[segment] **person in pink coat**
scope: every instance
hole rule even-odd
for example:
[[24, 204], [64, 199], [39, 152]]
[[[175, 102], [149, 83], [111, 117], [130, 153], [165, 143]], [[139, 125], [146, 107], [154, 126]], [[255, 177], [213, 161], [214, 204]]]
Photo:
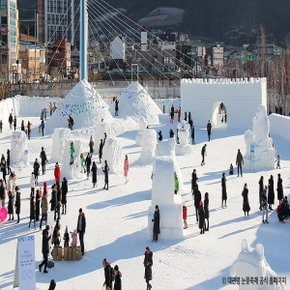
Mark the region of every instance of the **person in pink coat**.
[[126, 155], [125, 154], [124, 165], [124, 171], [125, 183], [126, 183], [128, 182], [128, 178], [129, 164], [128, 156]]
[[54, 174], [56, 184], [58, 185], [60, 184], [61, 172], [60, 167], [58, 163], [58, 161], [55, 165]]

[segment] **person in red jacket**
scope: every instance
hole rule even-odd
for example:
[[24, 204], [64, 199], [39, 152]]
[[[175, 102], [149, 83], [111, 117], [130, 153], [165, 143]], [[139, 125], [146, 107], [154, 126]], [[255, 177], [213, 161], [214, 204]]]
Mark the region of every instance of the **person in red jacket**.
[[61, 174], [60, 165], [59, 167], [58, 161], [55, 165], [54, 174], [56, 184], [59, 186], [60, 182]]
[[188, 228], [187, 217], [187, 208], [184, 204], [183, 207], [183, 217], [184, 225], [184, 229], [187, 229]]

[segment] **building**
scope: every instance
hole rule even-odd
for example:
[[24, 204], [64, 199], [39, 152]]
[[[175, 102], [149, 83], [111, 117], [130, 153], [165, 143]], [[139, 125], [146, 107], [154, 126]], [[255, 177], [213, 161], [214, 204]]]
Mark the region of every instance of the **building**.
[[49, 45], [53, 43], [58, 40], [62, 40], [64, 39], [73, 45], [75, 44], [77, 27], [79, 16], [78, 10], [76, 8], [79, 4], [79, 0], [37, 0], [38, 22], [38, 39], [40, 44], [45, 44]]
[[19, 30], [18, 26], [19, 20], [19, 15], [17, 3], [17, 0], [0, 0], [0, 42], [0, 77], [1, 81], [7, 81], [14, 82], [18, 81], [19, 71], [19, 53], [18, 49], [19, 45]]

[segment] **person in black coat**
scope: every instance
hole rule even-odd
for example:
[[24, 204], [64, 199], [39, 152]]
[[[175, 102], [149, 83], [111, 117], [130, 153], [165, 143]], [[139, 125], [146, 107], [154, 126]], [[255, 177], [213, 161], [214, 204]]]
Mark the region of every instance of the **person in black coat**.
[[192, 144], [195, 144], [195, 127], [192, 122], [191, 129], [191, 136]]
[[268, 199], [269, 209], [272, 210], [273, 210], [272, 206], [274, 203], [275, 197], [274, 188], [274, 184], [273, 175], [271, 175], [268, 181]]
[[171, 128], [169, 131], [169, 138], [174, 138], [174, 132]]
[[259, 209], [262, 210], [262, 203], [261, 205], [262, 201], [262, 196], [264, 189], [264, 180], [262, 175], [259, 180], [259, 206], [260, 204]]
[[155, 207], [154, 215], [152, 220], [153, 224], [153, 241], [158, 241], [158, 236], [160, 233], [160, 214], [159, 207], [157, 204]]
[[221, 181], [222, 193], [222, 202], [221, 206], [222, 208], [227, 207], [226, 203], [227, 199], [226, 181], [225, 172], [224, 174], [223, 172]]
[[6, 160], [4, 156], [4, 154], [2, 154], [0, 165], [3, 177], [3, 182], [4, 180], [5, 185], [7, 185], [6, 179], [7, 171], [7, 164]]
[[247, 183], [245, 183], [243, 189], [242, 194], [243, 200], [242, 209], [244, 213], [245, 216], [249, 216], [250, 207], [248, 197], [248, 192]]
[[79, 212], [77, 224], [77, 231], [79, 235], [79, 239], [81, 248], [82, 255], [84, 255], [84, 237], [86, 226], [86, 219], [84, 214], [81, 207], [80, 207]]
[[8, 193], [8, 210], [9, 220], [14, 220], [14, 196], [12, 192], [10, 190]]
[[44, 273], [48, 273], [47, 268], [48, 261], [49, 247], [49, 241], [51, 238], [51, 236], [49, 234], [50, 227], [51, 226], [47, 225], [46, 226], [42, 233], [42, 247], [43, 261], [40, 265], [39, 263], [39, 270], [41, 273], [42, 267], [43, 265], [44, 267]]
[[31, 225], [32, 220], [34, 223], [34, 228], [35, 226], [35, 218], [36, 220], [35, 214], [36, 216], [35, 208], [35, 204], [34, 195], [31, 195], [30, 200], [30, 214], [29, 229]]
[[44, 175], [46, 170], [46, 164], [48, 160], [47, 159], [46, 152], [44, 151], [44, 147], [42, 147], [41, 150], [40, 157], [41, 161], [42, 175]]
[[211, 134], [212, 126], [210, 120], [209, 120], [207, 124], [207, 129], [208, 137], [208, 141], [212, 140], [211, 139]]
[[199, 219], [199, 224], [200, 234], [204, 234], [205, 228], [205, 214], [203, 204], [201, 200], [198, 211]]
[[209, 201], [208, 192], [205, 193], [204, 204], [204, 209], [205, 225], [205, 230], [208, 231], [209, 231]]
[[109, 168], [107, 162], [107, 160], [105, 160], [105, 164], [103, 168], [104, 176], [104, 185], [103, 189], [104, 189], [108, 190], [109, 188]]
[[193, 169], [191, 177], [191, 192], [193, 193], [194, 188], [196, 187], [198, 178], [197, 176], [196, 169]]
[[52, 187], [51, 196], [51, 201], [50, 199], [51, 207], [51, 211], [54, 211], [54, 220], [56, 220], [57, 212], [57, 187], [55, 183]]
[[201, 150], [202, 159], [201, 164], [201, 166], [205, 165], [206, 148], [207, 146], [208, 145], [204, 144]]
[[102, 263], [104, 268], [105, 283], [104, 281], [103, 285], [105, 288], [106, 290], [108, 289], [112, 289], [113, 277], [113, 270], [111, 266], [109, 261], [105, 258]]
[[112, 289], [117, 290], [122, 290], [122, 285], [121, 281], [122, 283], [121, 279], [122, 275], [120, 271], [119, 272], [119, 268], [118, 265], [115, 265], [114, 268], [114, 288]]
[[15, 188], [16, 195], [15, 204], [15, 212], [17, 216], [17, 223], [21, 222], [20, 221], [21, 204], [21, 194], [19, 190], [19, 188], [17, 185]]
[[96, 161], [93, 161], [92, 168], [91, 167], [92, 175], [92, 180], [93, 188], [97, 187], [96, 186], [97, 180], [97, 166], [95, 162]]
[[277, 196], [280, 204], [282, 201], [284, 196], [283, 193], [283, 187], [282, 183], [283, 181], [281, 177], [280, 173], [278, 174], [277, 187]]
[[193, 191], [194, 204], [195, 208], [196, 216], [196, 221], [197, 223], [199, 219], [198, 215], [198, 211], [201, 200], [201, 194], [198, 188], [198, 185], [196, 185]]
[[10, 162], [10, 151], [11, 150], [7, 149], [7, 156], [6, 161], [8, 173], [9, 175], [11, 173]]
[[92, 155], [89, 153], [88, 153], [85, 160], [86, 171], [87, 175], [87, 179], [89, 179], [90, 172], [92, 159]]
[[33, 166], [33, 173], [35, 177], [35, 184], [38, 185], [38, 180], [40, 165], [37, 158], [36, 158], [34, 163]]
[[144, 277], [146, 281], [147, 286], [147, 290], [150, 290], [152, 287], [153, 286], [149, 283], [152, 279], [152, 275], [153, 257], [153, 252], [149, 249], [151, 248], [147, 247], [146, 248], [144, 255], [144, 259], [143, 264], [145, 268], [145, 272]]
[[39, 221], [40, 211], [40, 206], [41, 198], [39, 189], [36, 190], [35, 203], [35, 217], [36, 221]]
[[103, 152], [103, 148], [105, 143], [105, 139], [103, 142], [103, 139], [100, 139], [99, 149], [98, 153], [99, 159], [99, 163], [101, 163], [102, 159]]
[[163, 139], [162, 131], [160, 131], [162, 130], [158, 131], [158, 141], [162, 141]]
[[115, 116], [118, 116], [119, 106], [119, 101], [116, 97], [115, 102]]
[[66, 214], [67, 208], [67, 201], [68, 185], [67, 180], [64, 176], [62, 181], [61, 188], [61, 198], [62, 210], [62, 214]]

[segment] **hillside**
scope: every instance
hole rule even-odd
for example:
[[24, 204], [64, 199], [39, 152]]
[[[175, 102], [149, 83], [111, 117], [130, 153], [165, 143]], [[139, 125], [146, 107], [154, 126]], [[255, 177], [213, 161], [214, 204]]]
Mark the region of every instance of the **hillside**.
[[[271, 39], [275, 39], [279, 42], [282, 42], [284, 37], [290, 32], [290, 1], [280, 0], [254, 0], [250, 1], [246, 0], [186, 0], [181, 1], [177, 0], [149, 0], [143, 1], [137, 0], [133, 1], [129, 0], [107, 0], [107, 3], [117, 8], [122, 7], [127, 9], [127, 14], [133, 19], [138, 20], [157, 7], [164, 6], [177, 7], [185, 10], [183, 21], [176, 29], [187, 32], [195, 36], [200, 36], [209, 37], [218, 40], [223, 40], [229, 42], [237, 42], [237, 38], [241, 38], [241, 40], [247, 41], [255, 40], [252, 36], [262, 23], [265, 26], [266, 32]], [[25, 0], [19, 0], [19, 6], [23, 9], [30, 9], [36, 7], [36, 0], [27, 1]]]

